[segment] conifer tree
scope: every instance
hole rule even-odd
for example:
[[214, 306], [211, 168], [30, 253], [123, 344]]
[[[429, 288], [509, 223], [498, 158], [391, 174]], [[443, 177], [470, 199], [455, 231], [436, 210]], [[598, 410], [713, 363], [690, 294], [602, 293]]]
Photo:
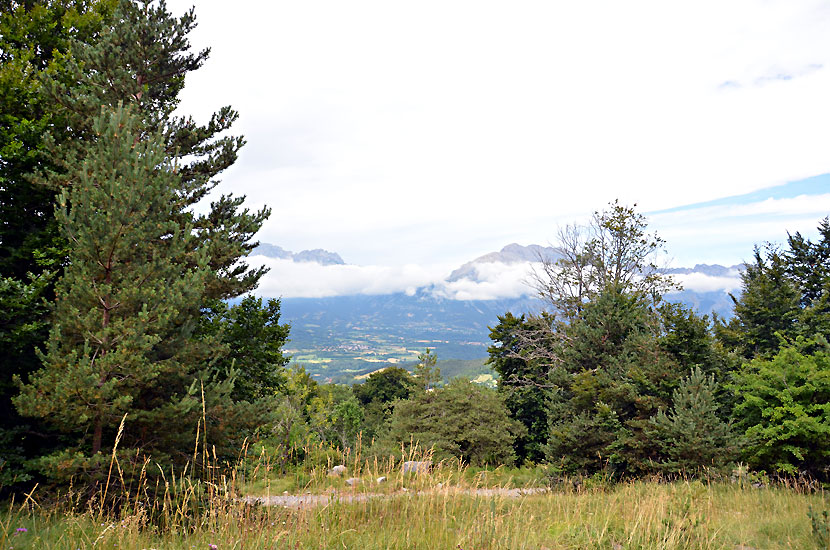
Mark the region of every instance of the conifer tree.
[[756, 246], [753, 262], [745, 264], [745, 270], [742, 276], [742, 294], [738, 297], [732, 296], [735, 316], [727, 323], [720, 324], [717, 328], [718, 336], [728, 348], [733, 349], [746, 358], [774, 355], [781, 343], [781, 337], [793, 337], [799, 311], [799, 291], [788, 275], [785, 258], [775, 248], [767, 247], [766, 252]]
[[826, 217], [819, 222], [818, 231], [821, 238], [816, 243], [806, 239], [798, 232], [788, 236], [788, 249], [785, 253], [786, 261], [786, 269], [791, 278], [795, 281], [801, 293], [800, 303], [803, 308], [811, 306], [827, 293], [830, 276], [830, 217]]
[[137, 139], [141, 140], [150, 135], [161, 135], [166, 155], [179, 160], [177, 192], [180, 198], [176, 213], [182, 224], [192, 224], [196, 237], [190, 245], [192, 249], [206, 249], [210, 270], [205, 301], [231, 298], [252, 290], [265, 272], [263, 268], [251, 269], [242, 259], [259, 243], [249, 242], [271, 211], [266, 208], [254, 213], [241, 207], [245, 197], [222, 195], [213, 202], [207, 215], [195, 214], [191, 207], [206, 197], [218, 183], [217, 176], [236, 161], [239, 149], [244, 145], [243, 137], [223, 135], [238, 118], [237, 112], [227, 105], [212, 115], [207, 124], [199, 125], [189, 116], [173, 116], [188, 73], [199, 68], [210, 54], [208, 49], [193, 53], [186, 35], [197, 26], [193, 8], [178, 19], [168, 12], [164, 0], [118, 0], [115, 13], [92, 40], [73, 40], [67, 78], [48, 81], [49, 95], [65, 111], [72, 134], [70, 139], [52, 143], [51, 148], [59, 166], [42, 174], [44, 184], [59, 188], [70, 183], [71, 167], [83, 159], [85, 142], [91, 138], [90, 124], [102, 106], [130, 105], [137, 120]]
[[[639, 474], [649, 471], [653, 446], [644, 435], [645, 422], [660, 409], [669, 405], [672, 392], [682, 378], [682, 371], [673, 356], [662, 348], [658, 339], [659, 319], [638, 294], [623, 294], [613, 288], [584, 305], [581, 317], [563, 329], [566, 343], [562, 346], [560, 362], [550, 373], [550, 383], [554, 388], [550, 395], [549, 408], [550, 432], [547, 447], [549, 461], [570, 468], [591, 472], [609, 466], [620, 472]], [[583, 435], [590, 431], [590, 437]]]
[[414, 376], [424, 388], [428, 391], [441, 381], [441, 377], [440, 368], [436, 367], [437, 357], [428, 347], [424, 353], [418, 355], [418, 363], [415, 367]]
[[693, 474], [702, 468], [722, 469], [737, 458], [738, 440], [730, 425], [722, 419], [716, 398], [717, 386], [714, 376], [708, 376], [697, 366], [682, 380], [672, 396], [672, 408], [668, 413], [663, 410], [649, 420], [649, 436], [658, 443], [662, 457], [658, 462], [660, 469], [664, 472], [674, 474], [684, 473]]
[[[168, 222], [189, 230], [190, 237], [184, 240], [187, 251], [172, 268], [202, 274], [203, 291], [188, 292], [187, 312], [171, 316], [168, 323], [157, 325], [152, 355], [171, 366], [189, 353], [192, 357], [178, 368], [163, 369], [154, 386], [130, 398], [134, 408], [142, 411], [167, 409], [168, 419], [196, 403], [185, 400], [195, 376], [191, 366], [200, 358], [222, 359], [233, 345], [222, 345], [219, 335], [192, 332], [200, 312], [210, 311], [222, 300], [253, 290], [265, 269], [252, 269], [242, 260], [257, 243], [250, 241], [270, 212], [267, 208], [253, 213], [241, 206], [245, 197], [223, 196], [214, 201], [207, 215], [196, 214], [192, 207], [214, 189], [219, 174], [234, 163], [244, 139], [226, 134], [238, 116], [230, 107], [223, 107], [202, 126], [187, 116], [174, 116], [187, 73], [200, 67], [209, 51], [191, 52], [187, 35], [196, 25], [192, 9], [177, 19], [168, 13], [164, 0], [69, 0], [65, 2], [0, 0], [0, 159], [0, 211], [8, 214], [0, 217], [0, 278], [11, 272], [15, 279], [3, 279], [4, 289], [35, 289], [50, 298], [53, 290], [39, 279], [28, 285], [27, 272], [40, 273], [49, 267], [59, 276], [68, 256], [72, 257], [51, 214], [57, 193], [71, 190], [88, 155], [101, 154], [96, 120], [102, 109], [126, 104], [136, 145], [147, 141], [167, 162], [176, 161], [174, 170], [165, 171], [174, 191], [168, 208]], [[25, 311], [17, 307], [8, 327], [39, 327], [27, 333], [29, 341], [18, 357], [4, 356], [3, 375], [18, 374], [24, 381], [38, 364], [33, 350], [46, 331], [39, 302], [30, 295], [7, 298], [14, 304], [24, 299], [39, 305]], [[150, 447], [171, 449], [177, 432], [152, 430], [153, 415], [143, 413], [129, 418], [141, 430], [130, 434], [138, 442], [149, 442]], [[233, 376], [219, 363], [213, 370], [214, 378], [224, 379], [205, 389], [205, 401], [221, 402], [231, 390]], [[180, 256], [179, 242], [165, 239], [154, 244], [153, 253], [170, 258]], [[79, 410], [74, 429], [69, 415], [54, 415], [66, 419], [63, 430], [89, 429], [97, 442], [90, 418]], [[20, 411], [39, 415], [29, 396], [18, 398]], [[68, 305], [61, 300], [56, 318], [66, 313]], [[0, 396], [0, 413], [4, 410], [10, 396]], [[0, 449], [4, 448], [4, 427], [0, 425]], [[182, 397], [175, 406], [170, 399], [173, 393]], [[106, 437], [108, 422], [102, 422], [102, 438]], [[62, 350], [68, 354], [72, 346], [64, 341]], [[53, 364], [47, 360], [39, 377]], [[67, 333], [66, 324], [56, 332]], [[51, 346], [45, 356], [53, 357]]]
[[[96, 136], [79, 168], [67, 174], [73, 183], [61, 193], [56, 213], [63, 236], [71, 243], [70, 261], [57, 287], [57, 309], [42, 367], [14, 400], [20, 412], [47, 419], [64, 431], [91, 433], [90, 450], [93, 455], [103, 449], [105, 432], [111, 435], [125, 413], [136, 426], [162, 427], [163, 413], [187, 395], [185, 390], [194, 377], [195, 365], [206, 358], [190, 335], [198, 320], [200, 299], [209, 273], [205, 251], [194, 254], [192, 229], [171, 215], [181, 203], [175, 166], [167, 158], [160, 135], [148, 135], [139, 140], [140, 124], [127, 107], [113, 109], [104, 108], [94, 121], [93, 130]], [[131, 430], [134, 438], [143, 433], [140, 428]], [[152, 446], [150, 437], [143, 442]]]

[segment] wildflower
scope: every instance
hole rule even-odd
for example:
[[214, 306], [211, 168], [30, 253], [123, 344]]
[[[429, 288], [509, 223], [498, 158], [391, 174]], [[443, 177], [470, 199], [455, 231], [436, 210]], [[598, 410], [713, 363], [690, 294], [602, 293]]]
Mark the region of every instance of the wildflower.
[[209, 544], [208, 546], [209, 550], [218, 550], [218, 546], [214, 544]]
[[27, 528], [23, 527], [21, 527], [16, 529], [16, 533], [19, 534], [27, 533], [28, 532]]

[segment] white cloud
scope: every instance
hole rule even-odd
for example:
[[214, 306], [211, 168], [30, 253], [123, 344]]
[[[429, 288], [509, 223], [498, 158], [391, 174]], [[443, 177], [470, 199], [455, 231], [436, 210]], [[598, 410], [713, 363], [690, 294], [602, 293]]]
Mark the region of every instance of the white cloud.
[[264, 276], [256, 293], [270, 297], [306, 297], [317, 298], [344, 295], [366, 294], [370, 295], [396, 293], [429, 285], [447, 275], [446, 267], [437, 266], [425, 267], [410, 265], [399, 267], [343, 265], [330, 265], [324, 266], [314, 262], [294, 262], [290, 260], [268, 258], [261, 256], [251, 256], [248, 262], [253, 265], [264, 265], [270, 268], [269, 272]]
[[442, 296], [457, 300], [486, 300], [506, 298], [514, 298], [533, 293], [532, 289], [528, 286], [527, 281], [532, 264], [528, 262], [509, 264], [499, 262], [481, 263], [476, 266], [478, 274], [476, 282], [466, 278], [451, 282], [441, 281], [436, 288], [436, 293]]
[[[256, 293], [270, 297], [303, 297], [318, 298], [344, 295], [405, 293], [411, 297], [421, 288], [441, 297], [456, 300], [486, 300], [516, 298], [535, 293], [528, 283], [528, 276], [533, 264], [529, 262], [509, 264], [498, 262], [478, 264], [476, 281], [466, 278], [450, 282], [445, 280], [449, 271], [447, 265], [390, 267], [374, 266], [339, 265], [324, 266], [316, 263], [273, 259], [260, 256], [250, 257], [251, 263], [269, 266], [271, 271], [264, 276]], [[732, 292], [740, 288], [739, 272], [735, 271], [726, 277], [715, 277], [697, 273], [674, 276], [686, 289], [702, 292], [721, 290]]]
[[402, 267], [343, 265], [331, 265], [325, 266], [312, 262], [296, 262], [253, 255], [248, 261], [253, 265], [264, 265], [270, 268], [269, 272], [264, 276], [256, 293], [263, 296], [292, 298], [297, 297], [319, 298], [343, 295], [405, 293], [412, 296], [420, 289], [426, 289], [445, 298], [460, 300], [482, 300], [517, 297], [530, 292], [525, 282], [531, 264], [482, 264], [479, 268], [479, 281], [462, 280], [448, 283], [444, 280], [452, 269], [447, 265], [420, 266], [408, 265]]
[[[196, 6], [200, 24], [192, 40], [213, 47], [211, 60], [190, 78], [182, 109], [205, 116], [210, 109], [229, 103], [241, 111], [239, 130], [250, 140], [237, 165], [226, 175], [223, 190], [247, 193], [252, 205], [270, 204], [275, 210], [259, 238], [294, 249], [325, 247], [361, 263], [424, 263], [478, 234], [491, 236], [484, 249], [497, 249], [520, 233], [536, 243], [552, 236], [553, 219], [569, 221], [618, 197], [652, 210], [718, 198], [830, 171], [830, 108], [830, 35], [827, 31], [830, 5], [822, 1], [748, 0], [677, 3], [658, 0], [578, 2], [523, 1], [510, 3], [479, 1], [398, 3], [380, 0], [346, 2], [321, 0], [268, 2], [203, 0]], [[174, 0], [168, 6], [181, 13], [191, 2]]]
[[771, 199], [749, 203], [699, 207], [653, 216], [651, 221], [659, 221], [663, 219], [673, 222], [693, 222], [697, 223], [715, 221], [725, 218], [736, 218], [752, 216], [778, 216], [799, 217], [808, 216], [816, 222], [830, 210], [830, 193], [814, 195], [803, 195], [791, 198]]
[[699, 292], [713, 292], [717, 291], [734, 292], [741, 289], [741, 280], [739, 275], [736, 271], [733, 276], [712, 276], [701, 273], [695, 273], [674, 275], [674, 278], [683, 285], [684, 289]]

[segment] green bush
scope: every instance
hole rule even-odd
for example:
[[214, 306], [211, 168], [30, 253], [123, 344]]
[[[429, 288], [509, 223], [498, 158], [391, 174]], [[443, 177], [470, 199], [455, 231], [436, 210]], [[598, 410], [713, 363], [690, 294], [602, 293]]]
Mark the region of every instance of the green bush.
[[[739, 399], [734, 414], [739, 419], [747, 437], [746, 460], [755, 469], [764, 469], [792, 475], [801, 472], [820, 478], [826, 478], [830, 459], [830, 358], [824, 350], [806, 356], [795, 346], [783, 348], [771, 359], [758, 358], [745, 365], [742, 371], [736, 375], [735, 392]], [[797, 345], [810, 343], [800, 340]]]
[[445, 387], [415, 394], [411, 399], [396, 403], [388, 431], [382, 439], [381, 445], [390, 448], [414, 442], [425, 448], [433, 447], [436, 459], [461, 458], [473, 464], [512, 464], [515, 459], [513, 447], [516, 436], [523, 433], [525, 427], [509, 417], [506, 407], [496, 391], [462, 379], [456, 379]]

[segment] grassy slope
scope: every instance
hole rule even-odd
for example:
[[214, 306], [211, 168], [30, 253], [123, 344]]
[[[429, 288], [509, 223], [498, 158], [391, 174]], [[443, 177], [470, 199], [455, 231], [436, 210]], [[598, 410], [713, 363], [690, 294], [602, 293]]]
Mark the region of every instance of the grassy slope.
[[[215, 507], [201, 518], [195, 530], [188, 529], [171, 516], [171, 528], [161, 535], [146, 526], [141, 513], [128, 514], [116, 521], [103, 520], [94, 514], [61, 514], [36, 508], [6, 510], [1, 514], [0, 549], [52, 548], [73, 550], [81, 548], [156, 549], [206, 549], [213, 543], [220, 550], [235, 548], [393, 548], [408, 549], [597, 548], [734, 549], [817, 548], [807, 516], [808, 506], [827, 507], [826, 497], [802, 494], [790, 489], [750, 489], [728, 484], [707, 486], [697, 482], [672, 484], [636, 482], [604, 490], [553, 493], [512, 498], [498, 496], [478, 497], [456, 493], [450, 484], [436, 485], [442, 474], [433, 474], [429, 480], [419, 480], [423, 490], [396, 491], [393, 498], [372, 499], [350, 504], [333, 502], [325, 506], [296, 510], [279, 507], [251, 508], [236, 504]], [[28, 529], [25, 534], [12, 534], [20, 527]]]

